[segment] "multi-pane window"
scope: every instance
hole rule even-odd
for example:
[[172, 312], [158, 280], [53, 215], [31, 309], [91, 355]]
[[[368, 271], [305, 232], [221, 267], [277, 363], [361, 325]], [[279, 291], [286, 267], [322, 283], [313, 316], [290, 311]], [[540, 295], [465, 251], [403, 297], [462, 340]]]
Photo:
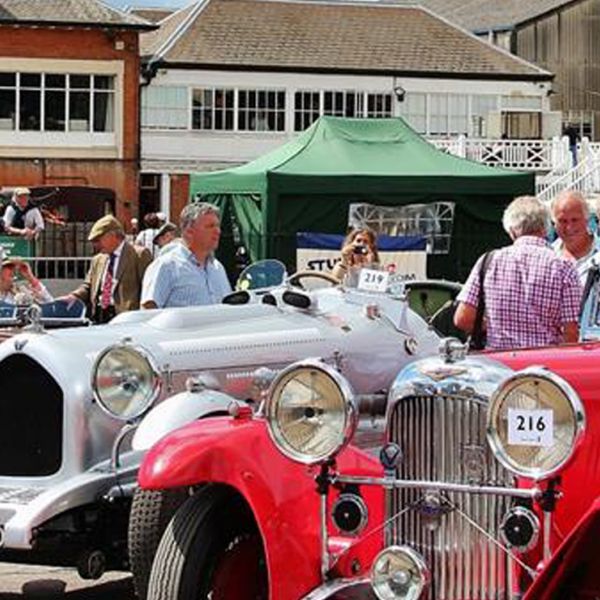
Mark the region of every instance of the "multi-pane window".
[[41, 128], [41, 107], [42, 85], [42, 75], [38, 73], [21, 73], [19, 76], [19, 122], [21, 130], [26, 130], [39, 131]]
[[16, 82], [18, 74], [1, 72], [0, 75], [0, 130], [12, 130], [16, 129], [16, 111], [17, 101], [16, 103], [17, 87]]
[[187, 129], [189, 119], [188, 88], [183, 86], [147, 86], [142, 89], [142, 106], [141, 113], [142, 127], [146, 128], [169, 129]]
[[367, 107], [365, 116], [371, 118], [383, 118], [392, 116], [392, 95], [390, 94], [378, 93], [380, 94], [367, 94]]
[[469, 109], [468, 106], [468, 96], [460, 94], [448, 94], [448, 132], [453, 135], [460, 134], [468, 134], [469, 125], [468, 120]]
[[498, 111], [498, 96], [489, 94], [486, 95], [483, 94], [479, 95], [473, 95], [471, 98], [471, 128], [470, 135], [473, 137], [485, 137], [487, 134], [487, 127], [490, 114]]
[[192, 92], [192, 128], [204, 130], [234, 130], [234, 90], [230, 89], [218, 89], [208, 88], [206, 89], [194, 89]]
[[65, 74], [46, 74], [45, 79], [44, 118], [44, 130], [49, 131], [64, 131], [66, 127], [66, 99], [67, 77]]
[[347, 117], [358, 117], [363, 115], [363, 94], [351, 91], [324, 91], [323, 108], [323, 114], [332, 116]]
[[424, 93], [411, 93], [406, 94], [404, 101], [400, 105], [400, 113], [413, 128], [418, 132], [423, 134], [427, 132], [427, 95]]
[[448, 103], [447, 94], [442, 94], [434, 93], [429, 95], [429, 133], [432, 135], [446, 135], [448, 132]]
[[312, 91], [297, 91], [294, 98], [294, 131], [302, 131], [308, 127], [322, 115], [345, 117], [355, 117], [359, 118], [366, 117], [391, 117], [393, 113], [392, 93], [371, 93], [352, 91], [326, 91], [322, 92]]
[[316, 121], [320, 115], [320, 92], [316, 91], [299, 91], [295, 93], [294, 126], [294, 131], [302, 131], [306, 129]]
[[285, 92], [273, 90], [238, 90], [238, 129], [242, 131], [285, 131]]
[[45, 131], [114, 132], [114, 76], [81, 74], [31, 73], [12, 73], [2, 72], [0, 76], [0, 130]]

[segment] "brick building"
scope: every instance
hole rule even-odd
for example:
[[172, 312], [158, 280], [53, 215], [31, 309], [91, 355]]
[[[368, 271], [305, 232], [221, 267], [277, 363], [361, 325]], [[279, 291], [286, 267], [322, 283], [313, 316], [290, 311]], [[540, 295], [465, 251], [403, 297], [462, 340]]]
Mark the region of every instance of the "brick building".
[[105, 197], [108, 189], [117, 216], [127, 223], [138, 211], [140, 61], [138, 39], [140, 32], [153, 29], [155, 25], [133, 15], [126, 14], [93, 0], [0, 0], [0, 187], [23, 186], [66, 189], [70, 187], [101, 188]]

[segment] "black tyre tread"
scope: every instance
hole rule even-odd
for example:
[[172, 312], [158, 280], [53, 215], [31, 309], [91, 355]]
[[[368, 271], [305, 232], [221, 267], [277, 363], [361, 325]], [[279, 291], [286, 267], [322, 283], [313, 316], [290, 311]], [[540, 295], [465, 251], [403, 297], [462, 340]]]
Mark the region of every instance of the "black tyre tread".
[[140, 600], [145, 600], [147, 596], [148, 582], [155, 554], [165, 529], [177, 510], [186, 500], [189, 496], [188, 491], [184, 489], [164, 490], [145, 490], [137, 489], [132, 502], [128, 532], [128, 545], [130, 568], [132, 572], [135, 591]]
[[[208, 546], [194, 548], [195, 539], [199, 532], [200, 526], [206, 519], [207, 515], [225, 501], [231, 492], [224, 487], [208, 485], [184, 503], [179, 509], [165, 530], [156, 553], [148, 586], [148, 600], [195, 600], [197, 591], [185, 579], [185, 564], [195, 549], [200, 555], [208, 551]], [[199, 564], [201, 560], [196, 561], [192, 559], [192, 563]]]

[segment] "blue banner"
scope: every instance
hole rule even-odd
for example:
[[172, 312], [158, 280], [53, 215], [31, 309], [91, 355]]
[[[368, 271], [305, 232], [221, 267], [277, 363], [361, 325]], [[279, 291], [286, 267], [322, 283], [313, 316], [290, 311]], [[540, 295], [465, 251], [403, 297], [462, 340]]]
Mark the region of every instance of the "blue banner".
[[[340, 250], [345, 236], [338, 234], [331, 234], [300, 232], [297, 235], [297, 249], [313, 249]], [[379, 251], [390, 251], [394, 252], [403, 251], [417, 251], [426, 249], [426, 240], [424, 236], [392, 236], [382, 235], [377, 237], [378, 241], [377, 246]]]

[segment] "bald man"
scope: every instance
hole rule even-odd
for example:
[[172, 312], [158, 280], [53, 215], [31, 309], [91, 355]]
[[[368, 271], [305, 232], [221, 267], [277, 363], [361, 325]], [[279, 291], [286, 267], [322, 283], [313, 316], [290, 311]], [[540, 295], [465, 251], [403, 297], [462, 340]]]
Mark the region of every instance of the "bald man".
[[580, 192], [573, 190], [566, 190], [557, 196], [553, 202], [551, 210], [558, 237], [553, 244], [553, 248], [558, 255], [573, 262], [582, 285], [585, 285], [589, 269], [592, 263], [592, 259], [600, 250], [600, 238], [590, 230], [589, 223], [590, 213], [587, 201]]

